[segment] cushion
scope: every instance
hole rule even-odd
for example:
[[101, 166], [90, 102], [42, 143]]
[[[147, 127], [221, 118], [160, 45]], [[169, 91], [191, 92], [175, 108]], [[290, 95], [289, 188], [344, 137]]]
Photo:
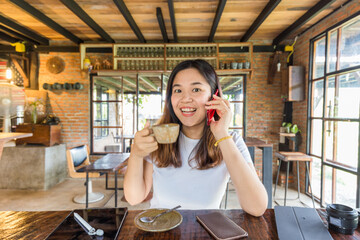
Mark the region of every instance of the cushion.
[[73, 161], [75, 167], [77, 167], [81, 165], [87, 158], [87, 149], [86, 145], [84, 145], [71, 149], [70, 151]]

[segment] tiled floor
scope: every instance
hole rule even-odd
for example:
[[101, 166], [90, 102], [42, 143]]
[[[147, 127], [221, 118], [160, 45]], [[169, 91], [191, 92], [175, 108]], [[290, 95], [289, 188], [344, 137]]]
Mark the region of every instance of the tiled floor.
[[[53, 210], [71, 210], [85, 207], [85, 204], [78, 204], [73, 202], [72, 198], [76, 195], [85, 193], [84, 179], [71, 179], [69, 178], [58, 184], [49, 190], [45, 191], [12, 190], [0, 189], [0, 211], [30, 211]], [[99, 179], [93, 179], [93, 192], [102, 192], [106, 196], [100, 201], [95, 203], [89, 204], [89, 207], [114, 207], [114, 190], [105, 190], [105, 180], [101, 178]], [[126, 202], [120, 200], [123, 196], [123, 191], [118, 191], [118, 207], [127, 207], [130, 209], [147, 209], [149, 206], [149, 201], [135, 206], [131, 206]], [[231, 186], [228, 197], [227, 209], [235, 209], [240, 208], [234, 189]], [[301, 200], [307, 205], [304, 205], [297, 200], [287, 200], [287, 206], [312, 206], [311, 198], [301, 193]], [[280, 187], [277, 187], [276, 198], [283, 198], [284, 194], [284, 188]], [[290, 189], [288, 192], [288, 199], [296, 198], [297, 194], [296, 190]], [[118, 186], [122, 186], [122, 179], [119, 179]], [[220, 207], [224, 208], [224, 200]], [[273, 208], [277, 204], [273, 202]], [[278, 202], [282, 204], [282, 200]], [[319, 207], [318, 203], [315, 207]], [[109, 183], [114, 182], [110, 180]]]

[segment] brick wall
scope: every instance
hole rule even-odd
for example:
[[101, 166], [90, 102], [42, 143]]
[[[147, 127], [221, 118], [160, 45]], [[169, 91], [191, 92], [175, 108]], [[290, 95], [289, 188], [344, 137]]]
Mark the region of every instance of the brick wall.
[[[281, 99], [281, 73], [276, 73], [272, 84], [268, 84], [267, 80], [269, 64], [269, 59], [272, 53], [254, 53], [253, 58], [253, 67], [254, 71], [251, 79], [248, 79], [246, 87], [246, 92], [247, 110], [246, 108], [247, 134], [248, 137], [255, 137], [273, 144], [273, 151], [277, 151], [279, 140], [278, 132], [282, 122], [282, 114], [284, 105]], [[255, 164], [259, 176], [261, 176], [262, 156], [262, 151], [256, 148], [255, 157]], [[282, 66], [285, 66], [285, 56], [281, 57]], [[273, 159], [273, 174], [276, 170], [275, 164], [276, 165], [275, 159]]]
[[[90, 130], [89, 128], [90, 124], [89, 93], [89, 81], [86, 73], [80, 71], [80, 53], [51, 53], [49, 54], [40, 54], [39, 86], [40, 90], [44, 90], [42, 87], [44, 83], [52, 84], [56, 82], [61, 83], [74, 83], [78, 82], [83, 84], [84, 88], [81, 90], [60, 90], [48, 91], [49, 98], [51, 107], [49, 112], [54, 114], [60, 118], [62, 129], [61, 135], [63, 143], [67, 144], [67, 148], [71, 148], [83, 144], [88, 144], [90, 140], [89, 135]], [[46, 68], [46, 63], [48, 59], [55, 56], [60, 56], [65, 62], [65, 70], [58, 74], [51, 74]]]
[[[300, 65], [305, 67], [306, 71], [305, 77], [306, 81], [306, 93], [305, 95], [307, 103], [308, 97], [308, 88], [309, 54], [309, 46], [310, 40], [324, 31], [328, 28], [331, 27], [340, 21], [349, 17], [355, 13], [360, 10], [360, 5], [358, 1], [353, 1], [346, 5], [310, 29], [298, 38], [296, 43], [294, 47], [294, 65]], [[304, 104], [304, 102], [294, 102], [293, 107], [293, 122], [298, 124], [299, 127], [302, 131], [302, 139], [303, 143], [300, 147], [300, 152], [306, 152], [306, 146], [307, 124], [307, 104]], [[304, 164], [300, 164], [300, 168], [301, 176], [304, 176], [305, 172], [305, 168]], [[301, 191], [304, 191], [305, 187], [304, 177], [301, 177]]]

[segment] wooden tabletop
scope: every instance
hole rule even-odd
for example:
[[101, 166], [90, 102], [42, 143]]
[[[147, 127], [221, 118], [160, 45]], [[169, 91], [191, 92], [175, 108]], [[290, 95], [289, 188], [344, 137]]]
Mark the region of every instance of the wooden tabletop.
[[[249, 239], [278, 239], [274, 213], [274, 209], [268, 209], [262, 217], [254, 217], [247, 214], [241, 210], [178, 210], [183, 217], [183, 221], [180, 226], [172, 230], [166, 232], [158, 233], [145, 232], [136, 228], [134, 224], [134, 217], [141, 212], [140, 210], [134, 211], [129, 211], [121, 230], [118, 239], [154, 239], [158, 240], [165, 239], [212, 239], [208, 233], [196, 220], [196, 215], [219, 211], [231, 219], [249, 233]], [[0, 211], [0, 231], [2, 239], [43, 239], [54, 230], [55, 227], [62, 222], [71, 211], [26, 212]], [[360, 228], [358, 228], [353, 235], [347, 235], [337, 234], [330, 230], [331, 235], [335, 240], [340, 239], [360, 239]], [[326, 224], [326, 218], [324, 214], [325, 209], [318, 209], [319, 215]]]
[[0, 141], [8, 141], [13, 139], [20, 138], [30, 137], [34, 134], [30, 133], [22, 133], [19, 132], [15, 133], [0, 133]]
[[31, 240], [45, 239], [66, 217], [71, 211], [46, 211], [26, 212], [4, 211], [0, 211], [0, 239], [33, 239]]
[[108, 154], [101, 158], [97, 160], [93, 163], [87, 166], [86, 169], [87, 172], [114, 172], [126, 166], [127, 165], [127, 161], [125, 161], [129, 158], [130, 154], [131, 153], [121, 153], [117, 154]]
[[1, 132], [0, 135], [0, 161], [1, 159], [3, 150], [5, 143], [9, 141], [14, 139], [19, 138], [31, 137], [34, 134], [30, 133], [5, 133]]
[[250, 137], [246, 137], [245, 140], [245, 144], [246, 142], [247, 147], [272, 147], [273, 145], [274, 144], [267, 143], [264, 141], [257, 138]]

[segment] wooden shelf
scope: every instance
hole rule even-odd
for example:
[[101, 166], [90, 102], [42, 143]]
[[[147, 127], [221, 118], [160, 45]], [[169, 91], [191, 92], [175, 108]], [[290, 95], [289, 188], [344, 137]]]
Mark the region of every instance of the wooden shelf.
[[294, 137], [297, 135], [294, 133], [280, 133], [279, 132], [280, 136], [289, 137]]
[[208, 57], [202, 56], [192, 56], [188, 57], [166, 57], [166, 60], [187, 60], [196, 59], [194, 58], [199, 59], [209, 59], [214, 60], [212, 59], [217, 59], [217, 57], [215, 56], [211, 56], [213, 57], [209, 56]]
[[[140, 43], [122, 44], [81, 44], [80, 50], [81, 62], [81, 69], [84, 69], [84, 60], [86, 56], [86, 48], [112, 48], [112, 69], [117, 71], [133, 73], [142, 72], [171, 72], [171, 70], [166, 68], [172, 68], [176, 65], [178, 61], [193, 59], [202, 59], [206, 60], [216, 69], [217, 73], [225, 75], [238, 74], [248, 74], [251, 79], [253, 69], [219, 69], [219, 62], [245, 61], [243, 60], [250, 62], [250, 67], [252, 67], [253, 47], [253, 43], [241, 43], [234, 42], [230, 43], [188, 43], [146, 44]], [[118, 70], [118, 66], [122, 60], [136, 61], [149, 61], [143, 64], [154, 64], [154, 61], [163, 61], [163, 67], [156, 67], [159, 69], [153, 70], [146, 69], [128, 70]], [[225, 49], [224, 53], [228, 52], [225, 50], [227, 49], [230, 53], [241, 54], [239, 57], [232, 60], [219, 55], [224, 52], [219, 53], [219, 48]], [[247, 52], [232, 52], [234, 48], [245, 47], [249, 49]], [[183, 50], [188, 52], [185, 54], [197, 54], [194, 56], [177, 56], [183, 54]], [[131, 54], [139, 54], [140, 56], [127, 56]], [[148, 55], [154, 55], [157, 57], [147, 57]], [[101, 69], [97, 71], [106, 71], [106, 69]], [[209, 56], [204, 56], [207, 52]], [[120, 55], [122, 54], [126, 55], [126, 57]], [[142, 56], [140, 54], [147, 55], [147, 56]]]
[[114, 57], [114, 59], [119, 60], [164, 60], [164, 58], [162, 57]]
[[80, 69], [82, 70], [86, 70], [87, 72], [87, 69], [84, 69], [84, 60], [86, 56], [86, 49], [89, 48], [113, 48], [113, 44], [109, 43], [110, 44], [80, 44]]
[[254, 70], [252, 69], [219, 69], [215, 72], [220, 73], [240, 73], [238, 72], [243, 73], [247, 73], [247, 74], [252, 72]]

